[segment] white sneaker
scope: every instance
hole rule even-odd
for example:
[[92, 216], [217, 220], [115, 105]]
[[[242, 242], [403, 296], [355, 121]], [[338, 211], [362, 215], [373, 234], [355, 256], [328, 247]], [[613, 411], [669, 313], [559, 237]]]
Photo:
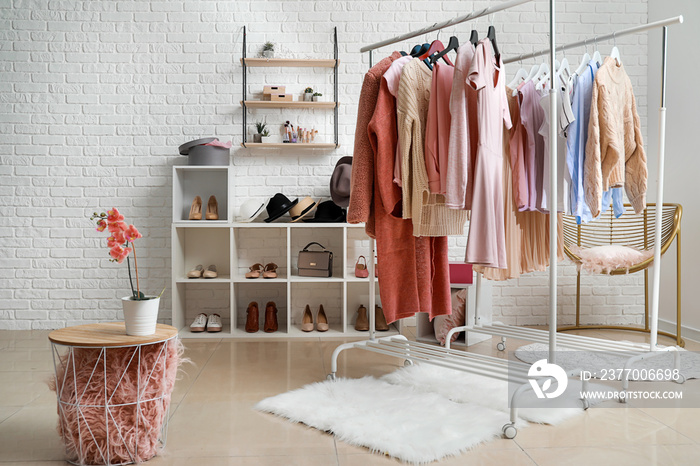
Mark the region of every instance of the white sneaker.
[[203, 332], [207, 324], [207, 315], [201, 312], [194, 320], [190, 326], [190, 331], [194, 333]]
[[216, 314], [212, 314], [208, 316], [206, 323], [206, 328], [207, 332], [220, 332], [222, 329], [222, 324], [220, 315]]

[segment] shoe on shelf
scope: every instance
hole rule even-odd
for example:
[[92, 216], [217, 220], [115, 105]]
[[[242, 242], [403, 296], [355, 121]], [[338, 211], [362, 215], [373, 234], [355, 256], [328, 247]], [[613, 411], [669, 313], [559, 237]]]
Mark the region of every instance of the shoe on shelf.
[[190, 331], [193, 333], [205, 332], [204, 331], [207, 325], [207, 318], [208, 318], [207, 314], [201, 313], [196, 316], [194, 320], [190, 325]]
[[357, 312], [357, 317], [354, 329], [357, 331], [369, 331], [369, 323], [367, 309], [362, 305], [360, 305]]
[[[365, 256], [360, 255], [357, 260], [355, 266], [355, 276], [359, 278], [368, 278], [369, 274], [368, 270]], [[360, 263], [360, 259], [361, 260], [365, 263]]]
[[278, 277], [277, 272], [278, 266], [273, 263], [269, 263], [264, 266], [262, 277], [266, 279], [273, 279]]
[[308, 304], [307, 304], [304, 311], [302, 318], [301, 329], [304, 332], [309, 332], [313, 331], [314, 327], [313, 315]]
[[203, 266], [200, 264], [194, 267], [194, 268], [187, 272], [187, 278], [201, 278], [203, 271]]
[[191, 207], [189, 215], [189, 220], [202, 220], [202, 201], [200, 196], [196, 196], [193, 201]]
[[274, 302], [269, 301], [266, 306], [264, 328], [264, 332], [269, 333], [276, 332], [278, 329], [278, 325], [277, 314], [278, 310]]
[[206, 212], [205, 216], [206, 220], [219, 220], [218, 209], [218, 204], [215, 196], [211, 195], [208, 201]]
[[389, 331], [389, 326], [387, 323], [382, 307], [375, 305], [375, 329], [378, 331]]
[[247, 317], [245, 327], [245, 331], [248, 333], [253, 333], [258, 332], [259, 328], [259, 310], [257, 302], [252, 302], [248, 304], [247, 312]]
[[264, 270], [263, 265], [260, 263], [256, 263], [249, 267], [250, 271], [250, 272], [245, 273], [245, 278], [247, 279], [251, 279], [260, 278], [260, 277]]
[[320, 332], [326, 332], [329, 328], [327, 317], [324, 310], [323, 305], [320, 305], [317, 315], [316, 324], [316, 330]]
[[204, 271], [203, 270], [202, 277], [206, 279], [209, 278], [209, 279], [218, 277], [218, 274], [216, 266], [216, 265], [211, 264], [213, 265], [209, 265]]
[[206, 324], [206, 331], [211, 333], [220, 332], [222, 329], [222, 323], [221, 318], [219, 314], [212, 314], [208, 316]]

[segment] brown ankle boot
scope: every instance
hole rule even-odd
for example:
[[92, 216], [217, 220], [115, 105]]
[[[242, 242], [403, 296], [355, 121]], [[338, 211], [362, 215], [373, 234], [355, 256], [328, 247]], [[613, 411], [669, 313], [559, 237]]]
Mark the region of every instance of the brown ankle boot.
[[278, 330], [277, 309], [275, 302], [269, 301], [266, 306], [264, 326], [264, 332], [269, 333], [275, 332]]
[[383, 310], [379, 305], [375, 305], [375, 329], [378, 331], [389, 331], [389, 326], [387, 323]]
[[369, 331], [369, 322], [368, 318], [367, 309], [362, 305], [359, 306], [358, 311], [356, 322], [355, 325], [355, 330], [360, 331]]
[[257, 302], [251, 302], [247, 309], [247, 318], [245, 326], [245, 331], [249, 333], [256, 333], [259, 329], [259, 310]]

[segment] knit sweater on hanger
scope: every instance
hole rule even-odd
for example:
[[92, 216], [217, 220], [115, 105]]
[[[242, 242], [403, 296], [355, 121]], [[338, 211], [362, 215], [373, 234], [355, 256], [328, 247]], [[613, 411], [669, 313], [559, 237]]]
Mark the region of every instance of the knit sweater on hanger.
[[466, 211], [449, 209], [445, 204], [445, 195], [431, 194], [429, 188], [429, 181], [425, 165], [424, 148], [424, 135], [429, 104], [432, 73], [420, 59], [414, 59], [403, 67], [397, 98], [397, 125], [402, 157], [402, 183], [403, 217], [413, 219], [414, 236], [435, 236], [462, 235], [467, 217]]
[[584, 166], [584, 183], [585, 199], [593, 217], [597, 217], [601, 212], [602, 194], [609, 189], [624, 186], [631, 204], [638, 215], [646, 208], [646, 195], [648, 171], [641, 131], [641, 127], [631, 82], [622, 65], [610, 57], [606, 57], [603, 64], [596, 73], [592, 97]]
[[353, 157], [351, 187], [350, 200], [347, 215], [347, 223], [366, 223], [365, 230], [370, 237], [375, 238], [374, 211], [373, 201], [374, 191], [374, 169], [373, 154], [368, 135], [367, 128], [374, 112], [379, 91], [381, 78], [394, 60], [401, 57], [401, 53], [394, 51], [390, 56], [383, 59], [370, 69], [365, 75], [359, 101]]

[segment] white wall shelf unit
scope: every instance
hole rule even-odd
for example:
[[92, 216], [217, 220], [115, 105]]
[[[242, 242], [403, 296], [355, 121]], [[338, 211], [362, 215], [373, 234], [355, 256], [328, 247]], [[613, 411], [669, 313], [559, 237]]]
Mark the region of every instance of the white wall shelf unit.
[[[173, 170], [172, 276], [172, 321], [184, 338], [340, 338], [365, 337], [369, 333], [355, 331], [354, 324], [359, 304], [369, 308], [368, 280], [354, 277], [354, 243], [365, 239], [363, 226], [340, 223], [285, 223], [286, 215], [276, 222], [241, 223], [230, 221], [234, 217], [228, 207], [233, 205], [231, 167], [175, 166]], [[333, 277], [299, 277], [296, 266], [298, 252], [311, 241], [318, 241], [334, 253]], [[205, 203], [210, 192], [227, 192], [227, 197], [219, 199], [219, 206], [225, 205], [226, 221], [186, 221], [193, 196], [200, 195]], [[306, 303], [311, 307], [314, 317], [322, 303], [331, 327], [327, 332], [301, 332], [300, 325]], [[199, 312], [220, 314], [224, 325], [221, 333], [191, 333], [188, 326]], [[246, 279], [245, 274], [253, 263], [270, 263], [278, 264], [278, 277], [274, 279]], [[278, 309], [279, 330], [270, 334], [262, 331], [267, 301], [274, 301]], [[246, 313], [250, 301], [258, 302], [260, 329], [257, 333], [245, 333]], [[187, 272], [199, 264], [206, 266], [216, 264], [219, 276], [215, 279], [188, 279]], [[386, 335], [398, 335], [399, 329], [393, 324]]]

